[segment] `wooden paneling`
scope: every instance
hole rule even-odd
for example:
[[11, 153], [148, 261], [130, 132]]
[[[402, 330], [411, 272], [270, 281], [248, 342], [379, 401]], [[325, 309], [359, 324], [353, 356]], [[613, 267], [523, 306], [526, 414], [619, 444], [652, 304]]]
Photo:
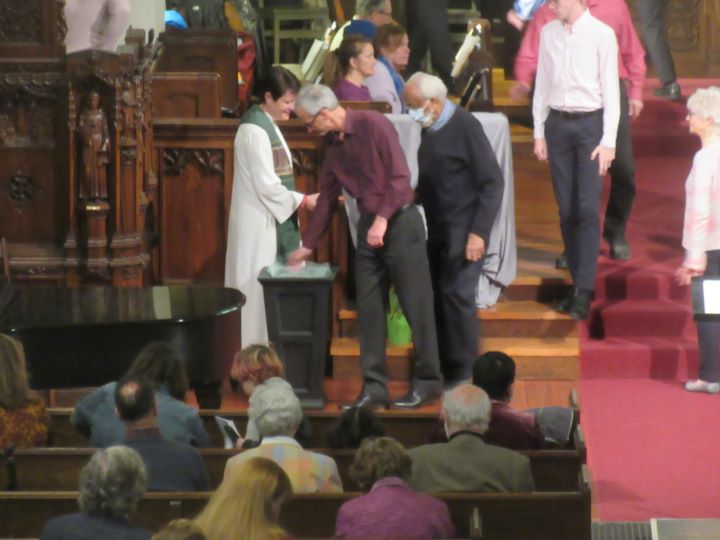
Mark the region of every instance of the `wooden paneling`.
[[223, 284], [228, 219], [233, 175], [233, 143], [238, 124], [236, 120], [176, 120], [160, 120], [155, 123], [155, 149], [159, 170], [159, 196], [160, 274], [156, 279], [161, 283], [180, 283], [197, 282]]
[[221, 118], [221, 76], [216, 73], [189, 73], [156, 73], [152, 74], [153, 92], [153, 118]]
[[222, 83], [222, 105], [235, 112], [238, 103], [237, 66], [237, 38], [235, 32], [230, 29], [195, 29], [187, 30], [169, 29], [161, 34], [159, 40], [164, 46], [155, 68], [155, 72], [198, 72], [219, 73]]

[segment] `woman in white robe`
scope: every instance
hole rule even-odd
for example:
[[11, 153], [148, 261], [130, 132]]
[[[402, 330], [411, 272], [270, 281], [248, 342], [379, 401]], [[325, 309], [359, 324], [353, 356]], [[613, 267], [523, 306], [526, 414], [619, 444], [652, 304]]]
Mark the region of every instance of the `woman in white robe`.
[[256, 343], [266, 343], [268, 338], [262, 285], [257, 280], [260, 271], [275, 262], [278, 252], [277, 225], [287, 221], [303, 205], [312, 211], [318, 194], [306, 196], [287, 187], [294, 187], [291, 152], [276, 123], [279, 120], [287, 120], [294, 108], [295, 96], [300, 87], [298, 79], [284, 68], [272, 67], [262, 87], [262, 104], [251, 108], [243, 117], [234, 141], [234, 173], [225, 268], [225, 286], [238, 289], [247, 297], [242, 312], [241, 342], [243, 347]]

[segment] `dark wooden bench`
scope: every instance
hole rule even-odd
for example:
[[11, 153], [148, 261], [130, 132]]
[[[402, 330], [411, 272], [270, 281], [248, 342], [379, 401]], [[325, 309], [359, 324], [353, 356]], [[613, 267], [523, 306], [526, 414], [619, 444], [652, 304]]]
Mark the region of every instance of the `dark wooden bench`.
[[[480, 523], [482, 536], [472, 535], [487, 540], [590, 540], [591, 520], [590, 493], [585, 473], [579, 489], [574, 491], [551, 493], [497, 494], [442, 494], [438, 496], [447, 503], [456, 529], [456, 537], [467, 538], [471, 536], [471, 523]], [[77, 492], [0, 492], [0, 537], [17, 538], [38, 537], [44, 524], [53, 517], [77, 511]], [[359, 494], [346, 493], [341, 495], [297, 495], [283, 507], [281, 519], [290, 536], [296, 538], [329, 538], [333, 535], [337, 510], [347, 500]], [[150, 493], [143, 498], [133, 521], [155, 531], [172, 519], [180, 517], [192, 518], [203, 508], [210, 493]]]
[[[428, 442], [429, 435], [437, 424], [437, 414], [414, 411], [382, 411], [377, 414], [388, 435], [393, 437], [407, 448], [419, 446]], [[49, 446], [58, 447], [82, 447], [87, 445], [87, 440], [68, 422], [72, 409], [50, 409], [51, 422]], [[334, 426], [338, 419], [338, 413], [326, 411], [314, 411], [308, 410], [303, 413], [311, 424], [312, 432], [306, 447], [321, 448], [327, 446], [327, 433]], [[223, 439], [213, 416], [217, 415], [233, 420], [241, 433], [245, 433], [247, 424], [247, 411], [240, 412], [201, 410], [200, 414], [213, 447], [223, 447]]]
[[[41, 448], [35, 449], [15, 450], [14, 457], [19, 489], [28, 491], [57, 490], [77, 490], [79, 472], [95, 450], [87, 448]], [[530, 458], [533, 473], [538, 491], [564, 491], [577, 489], [579, 472], [585, 461], [584, 443], [581, 432], [578, 432], [578, 444], [582, 451], [574, 450], [536, 450], [522, 452]], [[238, 451], [221, 449], [200, 449], [213, 486], [218, 486], [224, 474], [225, 462]], [[350, 478], [348, 472], [354, 456], [354, 450], [341, 450], [319, 449], [318, 452], [331, 456], [336, 461], [345, 489], [352, 492], [360, 489]], [[4, 468], [0, 472], [0, 489], [4, 489], [8, 485], [7, 472]]]

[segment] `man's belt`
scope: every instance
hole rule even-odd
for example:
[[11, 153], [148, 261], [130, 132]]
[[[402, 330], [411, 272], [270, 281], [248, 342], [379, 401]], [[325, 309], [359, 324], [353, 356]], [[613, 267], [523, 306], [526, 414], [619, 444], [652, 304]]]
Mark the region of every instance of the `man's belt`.
[[564, 120], [573, 120], [591, 117], [600, 115], [603, 113], [603, 109], [598, 109], [591, 111], [565, 111], [551, 108], [548, 115], [558, 117]]

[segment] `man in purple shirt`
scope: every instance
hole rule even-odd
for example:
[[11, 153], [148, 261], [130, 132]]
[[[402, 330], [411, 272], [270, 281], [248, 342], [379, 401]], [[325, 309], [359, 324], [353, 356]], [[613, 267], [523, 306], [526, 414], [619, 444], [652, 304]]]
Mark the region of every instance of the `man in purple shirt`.
[[394, 127], [382, 114], [372, 111], [354, 111], [340, 107], [333, 91], [323, 85], [306, 85], [297, 96], [295, 111], [310, 131], [326, 136], [325, 158], [319, 177], [320, 196], [303, 237], [303, 245], [288, 257], [289, 264], [297, 264], [309, 257], [333, 217], [342, 188], [357, 199], [361, 216], [358, 224], [356, 258], [356, 292], [361, 363], [364, 379], [363, 391], [352, 405], [383, 407], [389, 403], [385, 363], [387, 291], [390, 285], [394, 286], [412, 331], [416, 357], [411, 388], [408, 394], [392, 404], [399, 408], [414, 408], [439, 398], [442, 390], [432, 292], [426, 248], [425, 230], [420, 213], [412, 202], [414, 197], [407, 163]]

